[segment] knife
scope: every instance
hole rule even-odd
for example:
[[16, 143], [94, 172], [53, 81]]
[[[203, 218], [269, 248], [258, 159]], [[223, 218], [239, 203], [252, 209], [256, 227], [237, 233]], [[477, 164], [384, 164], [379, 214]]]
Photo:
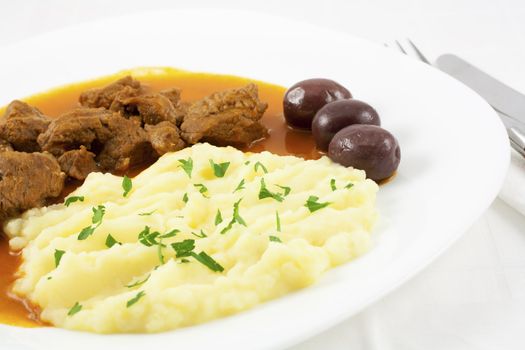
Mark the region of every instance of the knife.
[[525, 157], [525, 95], [504, 84], [457, 56], [452, 54], [443, 54], [436, 61], [435, 66], [444, 72], [462, 82], [481, 96], [496, 110], [507, 129], [512, 147]]

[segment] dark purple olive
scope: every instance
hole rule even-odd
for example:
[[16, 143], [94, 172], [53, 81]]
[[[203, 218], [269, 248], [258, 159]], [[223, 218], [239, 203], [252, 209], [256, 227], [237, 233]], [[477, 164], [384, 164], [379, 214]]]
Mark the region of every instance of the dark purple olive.
[[340, 100], [329, 103], [322, 107], [316, 114], [312, 123], [312, 131], [318, 150], [327, 151], [330, 142], [336, 133], [344, 127], [355, 124], [359, 124], [380, 125], [380, 119], [378, 114], [375, 109], [366, 103], [355, 99], [350, 99], [346, 100]]
[[329, 145], [328, 155], [333, 161], [348, 167], [351, 166], [365, 171], [368, 178], [378, 181], [388, 178], [394, 173], [398, 166], [400, 161], [400, 148], [398, 142], [392, 134], [379, 126], [354, 124], [346, 127], [339, 131], [333, 138]]
[[283, 106], [284, 116], [288, 124], [293, 127], [305, 129], [310, 129], [314, 117], [317, 111], [326, 104], [337, 100], [348, 99], [352, 97], [351, 93], [343, 86], [332, 80], [319, 78], [317, 79], [310, 79], [299, 82], [289, 88], [285, 94], [283, 101]]

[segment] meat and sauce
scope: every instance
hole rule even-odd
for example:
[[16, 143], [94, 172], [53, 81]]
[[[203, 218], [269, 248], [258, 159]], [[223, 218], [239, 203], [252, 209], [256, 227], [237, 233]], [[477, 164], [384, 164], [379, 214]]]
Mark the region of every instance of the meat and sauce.
[[[0, 220], [13, 216], [24, 210], [44, 204], [45, 200], [59, 195], [66, 177], [82, 181], [92, 172], [98, 171], [122, 173], [139, 164], [153, 160], [168, 152], [176, 151], [198, 142], [207, 142], [219, 146], [246, 146], [268, 135], [267, 129], [260, 121], [268, 105], [259, 100], [257, 86], [253, 84], [214, 93], [190, 104], [181, 100], [181, 89], [173, 88], [152, 92], [129, 75], [101, 88], [90, 89], [80, 94], [78, 106], [54, 118], [50, 118], [25, 102], [15, 100], [7, 108], [5, 114], [0, 120]], [[36, 177], [36, 172], [46, 174]]]
[[232, 145], [241, 147], [249, 145], [253, 141], [267, 136], [267, 129], [259, 122], [268, 105], [258, 100], [258, 90], [256, 84], [249, 84], [245, 87], [215, 93], [190, 105], [181, 126], [182, 136], [190, 145], [201, 141], [220, 146]]
[[42, 114], [38, 109], [18, 100], [14, 100], [7, 107], [4, 117], [0, 119], [0, 139], [6, 146], [8, 143], [13, 150], [24, 152], [38, 152], [40, 148], [37, 142], [37, 137], [46, 130], [51, 120]]
[[45, 153], [29, 153], [13, 151], [0, 152], [0, 221], [19, 214], [25, 210], [43, 205], [46, 199], [56, 197], [61, 193], [64, 186], [65, 175], [61, 170], [57, 161], [52, 155]]

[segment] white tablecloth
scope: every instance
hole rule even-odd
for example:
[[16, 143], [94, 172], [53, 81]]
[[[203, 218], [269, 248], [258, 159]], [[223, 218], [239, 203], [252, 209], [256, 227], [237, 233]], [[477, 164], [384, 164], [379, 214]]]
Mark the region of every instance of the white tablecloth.
[[[437, 350], [525, 349], [525, 218], [497, 199], [487, 211], [454, 246], [422, 273], [389, 296], [347, 321], [294, 347], [293, 350], [322, 349], [410, 350], [414, 349]], [[119, 1], [93, 0], [87, 1], [19, 0], [0, 2], [0, 45], [11, 43], [41, 32], [84, 21], [138, 11], [167, 8], [212, 7], [251, 9], [272, 13], [312, 22], [382, 43], [398, 38], [410, 37], [431, 60], [443, 52], [454, 52], [494, 75], [519, 90], [525, 92], [525, 0], [469, 0], [463, 1], [445, 0], [429, 1], [407, 0], [297, 1], [267, 0], [248, 3], [244, 1], [208, 1], [133, 0]]]

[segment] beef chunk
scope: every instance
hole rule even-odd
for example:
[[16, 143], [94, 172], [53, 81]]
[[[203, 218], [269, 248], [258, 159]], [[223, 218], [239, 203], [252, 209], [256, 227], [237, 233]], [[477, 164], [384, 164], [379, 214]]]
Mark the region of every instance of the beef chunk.
[[0, 152], [5, 152], [14, 150], [12, 148], [12, 147], [9, 142], [8, 142], [4, 140], [0, 139]]
[[180, 137], [180, 132], [177, 126], [167, 121], [163, 121], [158, 124], [154, 125], [146, 125], [145, 128], [148, 134], [150, 142], [153, 148], [160, 157], [165, 153], [177, 151], [185, 147], [185, 143]]
[[192, 144], [202, 141], [221, 146], [231, 145], [240, 147], [248, 145], [258, 139], [265, 137], [268, 131], [259, 121], [267, 107], [267, 103], [262, 103], [258, 97], [258, 90], [256, 84], [249, 84], [242, 88], [232, 89], [215, 93], [190, 105], [181, 127], [183, 137], [187, 143]]
[[154, 125], [164, 121], [168, 121], [174, 124], [180, 123], [182, 119], [183, 115], [181, 111], [176, 109], [170, 99], [162, 94], [158, 93], [151, 94], [134, 96], [129, 97], [119, 94], [111, 106], [111, 110], [118, 111], [125, 117], [136, 116], [140, 116], [143, 124], [150, 124]]
[[160, 91], [160, 94], [168, 98], [171, 102], [175, 109], [176, 118], [176, 124], [178, 127], [182, 123], [183, 119], [187, 112], [188, 106], [189, 108], [189, 103], [181, 101], [181, 89], [177, 88], [173, 88]]
[[10, 143], [14, 150], [26, 152], [36, 152], [41, 150], [37, 142], [37, 137], [46, 130], [51, 120], [42, 114], [39, 110], [21, 101], [15, 100], [8, 105], [4, 117], [0, 119], [0, 138]]
[[80, 95], [79, 100], [80, 104], [85, 107], [96, 108], [101, 107], [109, 109], [117, 95], [123, 91], [127, 91], [128, 95], [132, 91], [137, 93], [142, 90], [140, 82], [135, 80], [130, 76], [126, 76], [102, 88], [91, 89], [84, 92]]
[[100, 154], [98, 155], [97, 160], [102, 168], [110, 171], [114, 170], [119, 171], [123, 171], [135, 164], [141, 163], [153, 156], [154, 152], [149, 141], [147, 132], [137, 123], [132, 120], [127, 119], [115, 112], [106, 122], [106, 126], [112, 136], [105, 144]]
[[38, 142], [42, 149], [51, 153], [57, 157], [68, 151], [78, 149], [83, 145], [89, 150], [100, 147], [100, 145], [106, 142], [111, 136], [110, 131], [104, 126], [103, 121], [108, 119], [113, 113], [102, 108], [77, 108], [53, 120], [46, 131], [38, 137]]
[[38, 153], [28, 153], [10, 151], [0, 153], [0, 221], [19, 214], [25, 210], [43, 205], [46, 198], [57, 197], [61, 192], [64, 186], [65, 174], [61, 172], [60, 167], [55, 158], [48, 154]]
[[89, 173], [98, 171], [99, 170], [94, 158], [95, 158], [95, 154], [90, 152], [83, 146], [81, 146], [81, 149], [68, 151], [61, 155], [58, 159], [61, 169], [70, 177], [80, 180], [84, 180]]

